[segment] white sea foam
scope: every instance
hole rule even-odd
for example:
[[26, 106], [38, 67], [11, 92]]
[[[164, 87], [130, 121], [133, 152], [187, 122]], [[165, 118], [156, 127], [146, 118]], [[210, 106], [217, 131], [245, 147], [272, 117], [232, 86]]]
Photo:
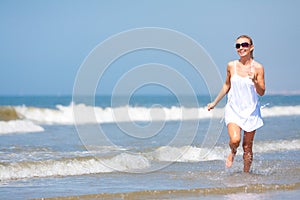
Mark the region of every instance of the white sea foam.
[[[170, 147], [172, 146], [161, 146], [150, 152], [148, 151], [132, 154], [128, 152], [121, 151], [119, 154], [109, 158], [105, 158], [93, 157], [93, 154], [97, 155], [97, 151], [87, 152], [70, 152], [62, 157], [60, 156], [55, 159], [55, 155], [50, 159], [51, 156], [46, 156], [47, 160], [22, 160], [18, 162], [10, 162], [0, 163], [0, 180], [6, 180], [27, 178], [42, 177], [65, 176], [80, 175], [100, 173], [106, 173], [118, 171], [127, 172], [136, 172], [151, 168], [151, 162], [202, 162], [216, 160], [225, 160], [229, 150], [229, 146], [217, 146], [212, 149], [207, 149], [194, 146]], [[282, 152], [290, 150], [300, 150], [300, 139], [293, 140], [260, 141], [255, 143], [253, 151], [256, 153], [271, 153]], [[240, 146], [238, 150], [238, 155], [242, 155], [243, 152]]]
[[44, 128], [40, 126], [35, 124], [31, 121], [27, 120], [13, 120], [9, 121], [0, 121], [0, 134], [18, 133], [35, 132], [40, 132], [44, 131]]
[[287, 140], [269, 141], [260, 141], [255, 143], [254, 146], [254, 150], [257, 154], [258, 153], [274, 152], [281, 151], [296, 150], [300, 150], [300, 139], [295, 139], [293, 140]]
[[[22, 106], [15, 107], [18, 114], [24, 118], [30, 120], [43, 124], [43, 123], [52, 124], [54, 123], [59, 124], [73, 124], [74, 120], [73, 109], [76, 109], [76, 113], [94, 113], [95, 117], [84, 116], [75, 122], [80, 124], [91, 123], [104, 123], [119, 122], [142, 121], [165, 121], [207, 119], [214, 117], [223, 117], [223, 109], [221, 108], [215, 109], [215, 113], [209, 112], [207, 111], [206, 107], [195, 108], [177, 107], [155, 107], [151, 108], [141, 107], [134, 107], [126, 106], [113, 108], [109, 107], [105, 108], [88, 106], [83, 104], [72, 104], [68, 106], [57, 105], [56, 109], [39, 108]], [[266, 107], [261, 110], [263, 118], [264, 117], [287, 116], [300, 115], [300, 106], [282, 106]]]
[[184, 120], [204, 119], [212, 117], [212, 112], [207, 112], [205, 107], [199, 108], [171, 107], [172, 108], [160, 107], [149, 108], [143, 107], [134, 107], [126, 106], [113, 108], [109, 107], [105, 108], [88, 106], [83, 104], [72, 104], [68, 106], [57, 105], [55, 109], [39, 108], [33, 107], [19, 106], [15, 107], [18, 115], [26, 119], [34, 121], [38, 123], [44, 123], [51, 124], [55, 123], [60, 124], [74, 124], [74, 118], [73, 111], [76, 110], [76, 113], [92, 113], [96, 116], [93, 118], [89, 116], [83, 116], [76, 120], [76, 123], [82, 124], [91, 123], [105, 123], [118, 122], [141, 121], [161, 121]]
[[222, 148], [216, 147], [213, 149], [205, 149], [197, 147], [192, 146], [176, 147], [165, 146], [157, 149], [153, 154], [153, 158], [156, 160], [160, 161], [177, 162], [196, 162], [203, 161], [218, 160], [222, 160], [224, 157], [224, 149]]
[[[225, 159], [229, 151], [229, 147], [217, 146], [212, 149], [208, 149], [197, 147], [192, 146], [176, 147], [164, 146], [157, 149], [152, 153], [153, 159], [160, 161], [177, 162], [198, 162], [202, 161], [221, 160]], [[278, 152], [292, 150], [300, 150], [300, 139], [296, 139], [291, 141], [287, 140], [269, 141], [260, 141], [254, 145], [253, 150], [256, 153], [263, 153]], [[238, 155], [242, 155], [243, 151], [240, 146], [238, 150]]]
[[30, 162], [4, 163], [0, 164], [0, 180], [6, 180], [28, 178], [40, 177], [63, 176], [82, 175], [86, 174], [105, 173], [116, 171], [125, 171], [140, 170], [146, 168], [150, 166], [149, 160], [147, 160], [144, 156], [138, 155], [134, 155], [123, 153], [108, 159], [98, 159], [94, 157], [76, 158], [70, 158], [58, 160], [28, 161]]
[[300, 105], [296, 105], [298, 106], [279, 106], [269, 107], [265, 107], [261, 110], [263, 118], [264, 117], [268, 117], [281, 116], [285, 116], [300, 115]]
[[[13, 107], [18, 115], [19, 119], [8, 121], [9, 122], [0, 121], [0, 134], [23, 132], [34, 132], [43, 131], [42, 124], [53, 124], [70, 125], [74, 124], [74, 110], [79, 114], [83, 113], [81, 117], [76, 120], [76, 124], [103, 123], [126, 122], [139, 121], [143, 121], [147, 122], [152, 121], [171, 121], [192, 120], [216, 118], [222, 118], [224, 109], [220, 108], [216, 108], [213, 112], [208, 112], [206, 107], [195, 108], [177, 107], [154, 107], [150, 108], [146, 107], [134, 107], [126, 106], [113, 108], [109, 107], [105, 108], [88, 106], [84, 104], [74, 104], [72, 103], [68, 106], [57, 105], [56, 109], [20, 106]], [[270, 117], [287, 116], [300, 115], [300, 105], [296, 106], [284, 106], [264, 107], [261, 111], [263, 117]], [[85, 113], [92, 113], [93, 116], [85, 115]]]

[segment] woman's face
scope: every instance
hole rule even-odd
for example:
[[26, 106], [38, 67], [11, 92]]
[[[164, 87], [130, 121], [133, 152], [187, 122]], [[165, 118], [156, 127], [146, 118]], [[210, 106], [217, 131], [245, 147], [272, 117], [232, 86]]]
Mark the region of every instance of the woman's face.
[[252, 50], [254, 49], [254, 46], [250, 44], [250, 40], [247, 38], [240, 38], [236, 40], [236, 47], [237, 53], [238, 53], [240, 57], [245, 57], [250, 55]]

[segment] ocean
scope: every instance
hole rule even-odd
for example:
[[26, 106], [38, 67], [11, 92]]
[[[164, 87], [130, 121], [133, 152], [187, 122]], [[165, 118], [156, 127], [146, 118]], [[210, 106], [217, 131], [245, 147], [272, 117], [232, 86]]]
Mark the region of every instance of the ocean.
[[[225, 168], [225, 160], [229, 152], [227, 130], [222, 117], [224, 102], [212, 112], [206, 111], [206, 104], [210, 102], [210, 96], [198, 96], [196, 105], [187, 97], [183, 104], [175, 96], [143, 96], [134, 96], [125, 102], [121, 97], [116, 97], [113, 105], [110, 96], [95, 96], [94, 105], [88, 105], [82, 97], [82, 102], [74, 102], [71, 96], [0, 96], [0, 199], [195, 199], [297, 199], [300, 195], [300, 95], [267, 95], [260, 98], [264, 126], [257, 130], [253, 146], [254, 158], [250, 173], [243, 173], [242, 150], [240, 146], [233, 165], [230, 169]], [[95, 116], [85, 115], [91, 111]]]

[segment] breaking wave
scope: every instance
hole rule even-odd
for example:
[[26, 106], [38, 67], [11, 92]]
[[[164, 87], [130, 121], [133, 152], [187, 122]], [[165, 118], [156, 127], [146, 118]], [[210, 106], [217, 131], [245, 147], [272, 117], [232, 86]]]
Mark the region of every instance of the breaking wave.
[[143, 169], [149, 167], [150, 165], [149, 161], [145, 157], [137, 155], [132, 155], [123, 153], [118, 155], [111, 158], [103, 159], [99, 159], [95, 157], [86, 157], [66, 158], [58, 160], [27, 161], [10, 163], [0, 163], [0, 180], [7, 180], [28, 178], [43, 177], [64, 176], [83, 175], [88, 174], [103, 173], [107, 173], [115, 171], [129, 171]]
[[[216, 160], [225, 160], [228, 151], [223, 150], [229, 147], [218, 146], [210, 150], [199, 147], [191, 146], [174, 147], [170, 146], [161, 146], [151, 150], [148, 149], [138, 153], [132, 153], [128, 152], [124, 149], [119, 149], [120, 152], [113, 156], [108, 157], [104, 156], [100, 157], [97, 151], [87, 152], [71, 152], [70, 153], [57, 156], [54, 152], [50, 158], [48, 154], [52, 152], [44, 150], [47, 155], [44, 160], [35, 160], [29, 159], [33, 156], [24, 156], [28, 159], [15, 160], [12, 162], [7, 160], [7, 161], [0, 163], [0, 180], [6, 180], [41, 177], [48, 177], [82, 175], [101, 173], [110, 173], [118, 171], [125, 172], [140, 172], [151, 167], [154, 162], [202, 162]], [[253, 151], [256, 153], [273, 153], [291, 150], [300, 150], [300, 140], [291, 140], [270, 141], [258, 142], [254, 145]], [[41, 153], [39, 149], [38, 152], [30, 152], [30, 155]], [[243, 150], [238, 150], [238, 155], [242, 154]], [[207, 152], [209, 154], [203, 154]]]
[[[215, 114], [207, 111], [206, 107], [193, 108], [179, 107], [134, 107], [126, 106], [113, 108], [109, 107], [104, 108], [100, 107], [94, 107], [83, 104], [76, 104], [72, 103], [68, 106], [57, 105], [56, 109], [21, 106], [4, 106], [0, 107], [0, 134], [16, 132], [32, 132], [43, 131], [42, 124], [54, 124], [69, 125], [74, 124], [74, 117], [73, 112], [75, 108], [77, 113], [85, 113], [88, 111], [95, 114], [95, 118], [87, 116], [83, 116], [80, 120], [76, 120], [76, 124], [101, 123], [128, 122], [135, 121], [172, 121], [189, 120], [208, 119], [212, 117], [216, 117], [223, 118], [223, 108], [215, 108]], [[300, 115], [300, 105], [295, 106], [284, 106], [264, 107], [261, 111], [263, 117], [268, 117], [287, 116]]]
[[43, 132], [44, 130], [44, 128], [39, 125], [35, 124], [31, 121], [27, 120], [14, 120], [10, 121], [0, 121], [0, 134], [20, 133], [33, 132]]

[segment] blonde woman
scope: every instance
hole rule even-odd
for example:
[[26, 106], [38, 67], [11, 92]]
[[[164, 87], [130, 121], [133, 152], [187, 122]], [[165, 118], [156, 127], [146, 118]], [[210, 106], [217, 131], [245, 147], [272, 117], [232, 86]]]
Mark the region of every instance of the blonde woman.
[[225, 109], [225, 121], [230, 139], [229, 144], [231, 151], [228, 156], [226, 162], [226, 167], [231, 167], [239, 145], [241, 140], [241, 131], [244, 131], [242, 144], [244, 152], [243, 156], [244, 164], [244, 172], [249, 172], [252, 163], [253, 157], [252, 147], [255, 133], [257, 129], [264, 125], [260, 112], [260, 107], [258, 99], [258, 95], [262, 96], [265, 92], [264, 69], [262, 65], [256, 61], [254, 61], [253, 53], [254, 47], [252, 39], [246, 35], [241, 35], [236, 40], [235, 46], [240, 60], [235, 60], [228, 63], [226, 80], [223, 86], [215, 100], [207, 105], [209, 111], [214, 108], [223, 97], [227, 94], [227, 103]]

